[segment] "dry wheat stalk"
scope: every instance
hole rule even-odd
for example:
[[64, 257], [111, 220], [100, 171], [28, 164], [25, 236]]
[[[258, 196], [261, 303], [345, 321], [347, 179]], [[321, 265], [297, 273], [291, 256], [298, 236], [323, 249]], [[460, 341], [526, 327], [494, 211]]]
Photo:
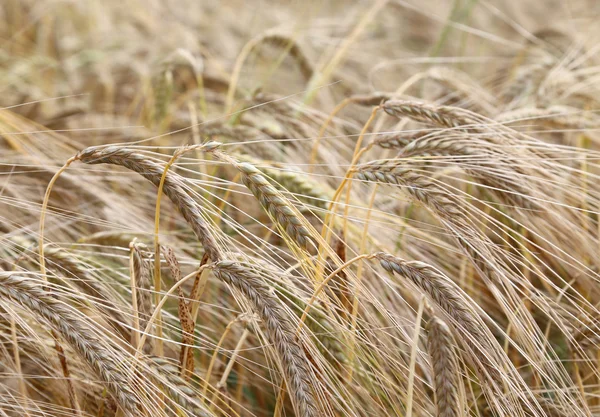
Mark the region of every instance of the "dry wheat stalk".
[[[180, 211], [182, 215], [197, 236], [211, 260], [216, 261], [220, 260], [221, 256], [218, 246], [209, 226], [203, 218], [196, 203], [183, 188], [183, 181], [180, 176], [170, 171], [166, 175], [163, 191]], [[160, 165], [150, 160], [143, 155], [122, 147], [109, 146], [102, 148], [92, 147], [81, 151], [76, 158], [87, 164], [100, 164], [105, 163], [122, 166], [138, 173], [150, 181], [156, 186], [158, 186], [164, 170]], [[221, 145], [216, 142], [208, 142], [204, 147], [204, 151], [210, 151]]]
[[129, 377], [124, 370], [122, 362], [125, 358], [118, 358], [118, 349], [107, 350], [103, 348], [104, 342], [91, 327], [87, 322], [76, 319], [80, 316], [72, 307], [55, 299], [50, 293], [42, 289], [39, 281], [22, 277], [16, 274], [4, 272], [0, 272], [0, 296], [12, 300], [30, 311], [36, 317], [44, 321], [66, 341], [90, 366], [105, 383], [121, 407], [126, 411], [135, 416], [141, 405], [135, 393], [137, 389], [132, 386]]
[[454, 347], [454, 340], [448, 326], [440, 319], [434, 316], [430, 320], [427, 327], [428, 332], [427, 339], [427, 347], [433, 369], [435, 394], [438, 417], [459, 417], [463, 415], [459, 395], [460, 374], [459, 368], [459, 364]]

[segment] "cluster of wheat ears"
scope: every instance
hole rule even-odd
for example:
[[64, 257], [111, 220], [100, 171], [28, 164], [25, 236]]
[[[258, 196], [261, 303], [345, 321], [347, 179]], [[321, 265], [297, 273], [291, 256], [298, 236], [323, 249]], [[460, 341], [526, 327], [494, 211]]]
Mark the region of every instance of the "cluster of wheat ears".
[[[354, 11], [329, 21], [315, 19], [313, 44], [301, 35], [311, 31], [300, 26], [262, 30], [250, 39], [225, 23], [203, 26], [174, 2], [70, 2], [5, 0], [1, 3], [0, 122], [0, 416], [288, 416], [591, 417], [600, 413], [600, 141], [600, 101], [598, 48], [570, 30], [529, 30], [488, 2], [455, 1], [447, 22], [424, 10], [425, 19], [437, 22], [430, 39], [388, 34], [402, 15], [418, 12], [403, 2], [331, 2], [332, 9]], [[412, 38], [429, 48], [428, 59], [396, 62], [381, 57], [379, 49], [358, 46], [391, 43]], [[481, 66], [465, 58], [485, 40], [498, 55]], [[216, 4], [195, 12], [217, 20], [249, 5], [225, 6]], [[478, 18], [489, 24], [490, 15], [517, 33], [478, 30]], [[273, 4], [272, 22], [285, 21], [285, 6]], [[201, 42], [195, 37], [212, 29], [225, 39]], [[381, 75], [392, 68], [403, 73], [399, 78]], [[327, 41], [318, 60], [319, 39]]]

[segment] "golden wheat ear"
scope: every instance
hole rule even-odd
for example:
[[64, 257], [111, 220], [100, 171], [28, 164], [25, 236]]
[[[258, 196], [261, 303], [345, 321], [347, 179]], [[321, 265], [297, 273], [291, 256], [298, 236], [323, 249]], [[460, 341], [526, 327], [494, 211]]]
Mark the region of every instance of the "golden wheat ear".
[[438, 417], [460, 417], [464, 415], [460, 398], [460, 384], [462, 383], [458, 360], [455, 349], [455, 343], [450, 330], [444, 321], [439, 318], [434, 316], [429, 321], [427, 327], [427, 348], [431, 361], [433, 372], [436, 405]]
[[141, 404], [136, 393], [136, 388], [132, 385], [130, 376], [123, 365], [127, 361], [123, 351], [119, 349], [107, 339], [101, 338], [89, 322], [82, 319], [82, 315], [70, 306], [56, 299], [48, 292], [42, 289], [39, 281], [30, 278], [26, 278], [14, 273], [0, 272], [0, 296], [22, 306], [28, 310], [36, 317], [45, 323], [66, 341], [80, 357], [91, 367], [110, 390], [115, 399], [123, 409], [135, 415], [141, 408]]
[[290, 391], [297, 414], [303, 417], [315, 417], [319, 415], [313, 383], [314, 379], [305, 353], [296, 335], [296, 328], [289, 319], [279, 299], [273, 295], [265, 285], [262, 278], [250, 268], [237, 262], [229, 261], [222, 261], [215, 264], [214, 271], [222, 280], [240, 291], [246, 298], [265, 325], [268, 337], [272, 342], [281, 362], [287, 385]]
[[[163, 191], [179, 210], [200, 241], [211, 260], [216, 261], [221, 259], [220, 251], [210, 228], [204, 219], [197, 204], [182, 187], [184, 181], [178, 174], [167, 172], [164, 183]], [[77, 159], [86, 164], [106, 164], [119, 165], [138, 173], [158, 187], [165, 169], [143, 155], [125, 147], [110, 146], [101, 148], [92, 147], [82, 151], [77, 155]], [[211, 151], [221, 145], [217, 142], [209, 142], [204, 147], [204, 151]]]

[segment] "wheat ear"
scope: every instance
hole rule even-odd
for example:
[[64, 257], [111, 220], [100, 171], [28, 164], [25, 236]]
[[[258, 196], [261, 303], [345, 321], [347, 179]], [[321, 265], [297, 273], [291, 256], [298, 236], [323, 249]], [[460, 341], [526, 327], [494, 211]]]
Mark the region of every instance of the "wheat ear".
[[30, 311], [38, 318], [42, 319], [70, 345], [92, 368], [106, 384], [113, 395], [122, 408], [133, 415], [137, 415], [136, 410], [141, 409], [138, 399], [127, 375], [124, 371], [119, 359], [113, 356], [116, 350], [107, 351], [103, 348], [104, 342], [86, 322], [76, 319], [80, 315], [68, 305], [57, 300], [48, 292], [41, 288], [39, 281], [22, 277], [12, 273], [0, 272], [0, 297], [12, 300]]
[[485, 325], [475, 313], [468, 303], [468, 296], [452, 281], [438, 270], [425, 263], [416, 261], [407, 261], [389, 254], [381, 252], [375, 254], [375, 258], [379, 260], [381, 265], [386, 271], [397, 274], [408, 279], [432, 299], [439, 308], [453, 321], [453, 325], [461, 334], [462, 341], [467, 344], [472, 340], [476, 340], [479, 344], [479, 349], [484, 351], [472, 354], [471, 362], [496, 382], [502, 381], [502, 376], [499, 371], [498, 364], [502, 362], [502, 358], [498, 357], [497, 347]]
[[311, 238], [310, 232], [302, 216], [295, 208], [267, 179], [264, 174], [253, 165], [246, 162], [239, 162], [230, 156], [220, 152], [215, 152], [216, 157], [225, 162], [229, 163], [239, 170], [242, 175], [242, 180], [246, 186], [257, 199], [272, 219], [297, 243], [300, 248], [306, 248]]
[[168, 394], [170, 399], [180, 406], [182, 410], [186, 415], [190, 415], [196, 417], [214, 417], [214, 415], [206, 408], [202, 402], [197, 400], [198, 392], [191, 388], [189, 383], [179, 376], [180, 370], [175, 364], [161, 357], [149, 357], [149, 364], [156, 368], [157, 373], [161, 378], [156, 378], [158, 383]]
[[267, 176], [276, 182], [283, 189], [288, 192], [296, 195], [301, 199], [313, 205], [322, 209], [327, 209], [330, 198], [318, 183], [314, 181], [302, 172], [289, 170], [282, 166], [272, 163], [265, 164], [264, 162], [246, 155], [235, 155], [239, 160], [250, 163]]
[[[151, 279], [151, 269], [149, 261], [144, 253], [148, 248], [143, 244], [135, 242], [131, 245], [132, 267], [132, 287], [135, 291], [135, 300], [139, 323], [139, 327], [133, 331], [139, 331], [146, 328], [149, 318], [152, 314]], [[150, 339], [142, 348], [145, 353], [151, 352], [152, 348]], [[139, 333], [133, 337], [139, 344]], [[138, 347], [136, 342], [136, 348]]]
[[382, 109], [387, 113], [398, 118], [407, 117], [419, 122], [422, 122], [448, 128], [467, 127], [476, 127], [476, 125], [481, 125], [483, 118], [475, 113], [461, 108], [449, 106], [439, 106], [427, 103], [417, 101], [397, 100], [390, 100], [382, 104]]
[[460, 408], [459, 389], [460, 380], [459, 377], [459, 365], [454, 346], [454, 340], [450, 330], [444, 321], [434, 316], [430, 320], [427, 326], [428, 333], [427, 340], [427, 348], [431, 361], [434, 377], [434, 383], [437, 412], [437, 417], [459, 417], [463, 415]]
[[[172, 172], [168, 172], [165, 179], [163, 191], [179, 210], [200, 241], [211, 260], [217, 261], [222, 258], [215, 239], [212, 234], [209, 226], [203, 218], [197, 204], [187, 193], [182, 186], [183, 182], [182, 177]], [[121, 147], [110, 146], [102, 148], [93, 147], [81, 151], [76, 158], [87, 164], [108, 164], [119, 165], [138, 173], [158, 187], [164, 171], [163, 167], [144, 156], [129, 149]], [[221, 145], [217, 142], [210, 142], [205, 145], [203, 150], [208, 152]]]
[[316, 399], [313, 389], [313, 380], [307, 366], [308, 360], [300, 343], [296, 337], [296, 329], [289, 319], [279, 299], [273, 295], [257, 273], [245, 265], [231, 261], [222, 261], [214, 265], [215, 273], [225, 282], [237, 289], [244, 295], [265, 325], [267, 334], [280, 358], [287, 385], [297, 413], [298, 417], [313, 417], [319, 415], [316, 406]]

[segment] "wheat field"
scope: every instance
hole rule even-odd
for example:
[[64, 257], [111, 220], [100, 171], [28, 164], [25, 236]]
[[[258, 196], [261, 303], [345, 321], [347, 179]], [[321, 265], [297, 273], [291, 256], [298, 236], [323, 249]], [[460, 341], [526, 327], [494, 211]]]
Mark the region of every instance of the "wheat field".
[[199, 0], [0, 0], [0, 416], [97, 417], [292, 417], [594, 417], [600, 413], [600, 29], [600, 3], [596, 0], [329, 0], [285, 1]]

